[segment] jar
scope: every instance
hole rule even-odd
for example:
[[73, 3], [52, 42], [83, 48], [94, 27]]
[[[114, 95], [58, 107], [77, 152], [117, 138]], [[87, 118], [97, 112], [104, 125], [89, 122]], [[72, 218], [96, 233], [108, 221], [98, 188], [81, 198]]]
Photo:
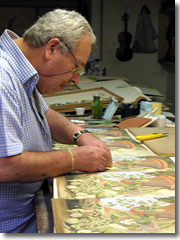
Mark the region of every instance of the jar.
[[102, 111], [103, 109], [102, 104], [100, 100], [100, 96], [99, 94], [95, 94], [94, 96], [93, 94], [93, 99], [94, 97], [92, 104], [91, 103], [92, 117], [94, 119], [101, 119], [102, 117]]

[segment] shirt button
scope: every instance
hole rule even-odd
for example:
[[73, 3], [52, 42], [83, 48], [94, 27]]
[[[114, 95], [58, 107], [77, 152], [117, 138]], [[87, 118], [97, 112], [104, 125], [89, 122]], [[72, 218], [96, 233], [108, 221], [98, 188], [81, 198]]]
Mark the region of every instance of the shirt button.
[[46, 136], [48, 135], [44, 135], [44, 138], [48, 137]]
[[34, 79], [37, 79], [37, 76], [35, 76]]

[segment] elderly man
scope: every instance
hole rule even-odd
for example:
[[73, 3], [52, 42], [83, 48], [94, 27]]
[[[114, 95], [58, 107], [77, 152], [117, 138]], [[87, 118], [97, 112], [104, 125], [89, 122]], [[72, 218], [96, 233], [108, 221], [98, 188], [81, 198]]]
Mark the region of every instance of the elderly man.
[[[9, 30], [5, 30], [0, 39], [0, 142], [0, 232], [37, 232], [37, 227], [34, 203], [34, 195], [40, 188], [44, 179], [55, 177], [76, 170], [91, 172], [102, 171], [108, 166], [112, 164], [111, 154], [109, 149], [103, 142], [81, 127], [73, 123], [65, 117], [49, 108], [45, 103], [41, 95], [46, 94], [51, 94], [61, 90], [65, 87], [72, 83], [78, 83], [91, 51], [91, 45], [95, 43], [96, 39], [90, 26], [83, 16], [74, 11], [69, 11], [56, 9], [39, 18], [37, 22], [27, 30], [21, 38]], [[51, 139], [58, 142], [66, 144], [76, 144], [79, 146], [70, 150], [51, 151]]]

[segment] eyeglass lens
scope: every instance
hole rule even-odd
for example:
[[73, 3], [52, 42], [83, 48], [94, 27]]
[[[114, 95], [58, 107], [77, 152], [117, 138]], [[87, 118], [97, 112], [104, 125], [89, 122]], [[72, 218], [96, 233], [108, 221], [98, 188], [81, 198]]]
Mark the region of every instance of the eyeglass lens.
[[85, 69], [82, 67], [80, 67], [74, 70], [74, 74], [78, 74], [83, 75], [85, 73]]

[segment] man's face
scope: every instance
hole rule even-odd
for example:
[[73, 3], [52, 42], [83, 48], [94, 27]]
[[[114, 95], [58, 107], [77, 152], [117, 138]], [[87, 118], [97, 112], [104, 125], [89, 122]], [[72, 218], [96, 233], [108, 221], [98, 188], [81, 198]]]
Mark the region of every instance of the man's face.
[[[43, 69], [43, 65], [41, 68], [39, 72], [45, 75], [52, 75], [67, 72], [75, 69], [79, 67], [75, 59], [74, 58], [75, 57], [80, 65], [80, 66], [84, 67], [89, 57], [91, 50], [91, 43], [88, 37], [86, 36], [85, 35], [79, 43], [77, 50], [73, 53], [74, 57], [73, 57], [71, 53], [67, 56], [61, 54], [59, 47], [57, 46], [53, 49], [52, 53], [52, 57], [47, 61]], [[59, 91], [62, 91], [65, 86], [66, 88], [69, 84], [73, 83], [77, 84], [80, 80], [80, 74], [74, 74], [73, 72], [69, 72], [64, 74], [50, 77], [47, 77], [39, 75], [39, 82], [37, 83], [37, 87], [40, 93], [44, 95], [45, 94], [52, 94]]]

